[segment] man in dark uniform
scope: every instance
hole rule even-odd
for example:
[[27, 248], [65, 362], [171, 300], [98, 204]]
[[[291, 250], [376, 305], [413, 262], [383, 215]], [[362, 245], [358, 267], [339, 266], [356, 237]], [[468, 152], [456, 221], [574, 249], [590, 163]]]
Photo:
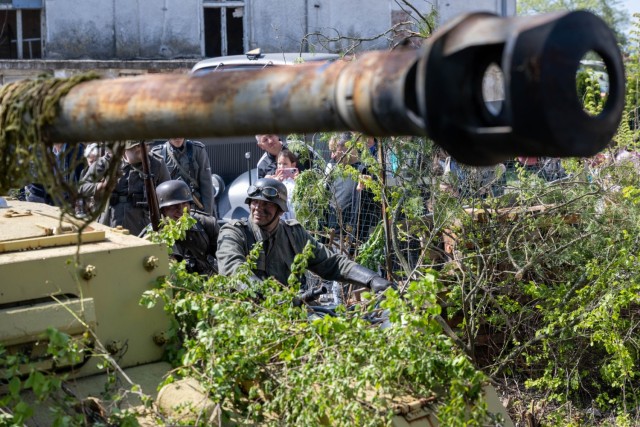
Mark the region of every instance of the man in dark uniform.
[[200, 211], [203, 211], [209, 215], [215, 215], [215, 207], [213, 193], [213, 186], [209, 159], [203, 142], [188, 140], [184, 138], [172, 138], [161, 145], [154, 147], [152, 151], [164, 160], [171, 176], [171, 180], [181, 180], [188, 184], [194, 199], [194, 203]]
[[[144, 141], [136, 140], [130, 140], [125, 143], [125, 153], [121, 162], [117, 183], [109, 199], [109, 204], [99, 219], [101, 223], [112, 227], [121, 226], [129, 230], [131, 234], [138, 235], [150, 221], [147, 199], [144, 182], [144, 174], [142, 168], [142, 156], [140, 144]], [[89, 169], [80, 184], [79, 191], [80, 195], [86, 198], [95, 197], [99, 201], [108, 185], [104, 178], [112, 159], [109, 153], [96, 161]], [[148, 154], [149, 165], [154, 187], [170, 179], [169, 173], [166, 166], [162, 160], [154, 155]]]
[[283, 148], [287, 148], [278, 135], [274, 134], [266, 134], [262, 135], [255, 135], [258, 147], [265, 151], [265, 152], [258, 161], [257, 166], [257, 175], [259, 179], [263, 178], [267, 175], [273, 175], [277, 167], [277, 156]]
[[196, 219], [196, 223], [187, 231], [184, 239], [175, 241], [172, 257], [180, 261], [185, 260], [188, 272], [209, 275], [217, 273], [217, 265], [215, 257], [219, 227], [215, 218], [203, 212], [190, 209], [193, 202], [191, 190], [185, 182], [178, 180], [170, 180], [160, 184], [156, 190], [160, 211], [163, 216], [175, 220], [180, 219], [186, 209], [189, 215]]
[[308, 241], [313, 245], [313, 258], [308, 260], [308, 269], [324, 279], [348, 282], [370, 288], [373, 292], [380, 292], [395, 285], [374, 272], [350, 260], [343, 255], [331, 252], [323, 245], [318, 242], [295, 220], [281, 220], [281, 215], [287, 211], [287, 191], [283, 182], [270, 178], [262, 178], [248, 189], [246, 201], [250, 208], [250, 217], [248, 221], [238, 220], [225, 224], [220, 230], [217, 255], [220, 274], [229, 275], [235, 272], [245, 261], [254, 243], [262, 242], [262, 250], [256, 263], [253, 280], [261, 280], [271, 276], [283, 284], [287, 283], [295, 255], [302, 252]]

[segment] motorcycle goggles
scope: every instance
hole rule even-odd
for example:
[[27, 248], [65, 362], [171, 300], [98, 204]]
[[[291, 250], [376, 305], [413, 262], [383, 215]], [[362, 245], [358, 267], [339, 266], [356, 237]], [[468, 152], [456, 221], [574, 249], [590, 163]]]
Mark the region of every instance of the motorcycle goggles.
[[247, 193], [249, 197], [255, 197], [261, 194], [268, 198], [274, 198], [278, 196], [278, 191], [276, 188], [268, 186], [264, 187], [259, 187], [252, 185], [248, 188]]

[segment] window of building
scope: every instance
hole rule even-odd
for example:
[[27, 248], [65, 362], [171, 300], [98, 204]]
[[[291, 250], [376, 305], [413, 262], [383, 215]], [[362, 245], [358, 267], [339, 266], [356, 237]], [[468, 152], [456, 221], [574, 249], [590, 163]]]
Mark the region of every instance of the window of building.
[[0, 59], [33, 59], [42, 57], [41, 20], [42, 13], [41, 2], [37, 0], [0, 0]]
[[204, 9], [204, 44], [205, 56], [210, 57], [243, 54], [245, 50], [244, 24], [245, 8], [244, 1], [207, 0], [203, 3]]

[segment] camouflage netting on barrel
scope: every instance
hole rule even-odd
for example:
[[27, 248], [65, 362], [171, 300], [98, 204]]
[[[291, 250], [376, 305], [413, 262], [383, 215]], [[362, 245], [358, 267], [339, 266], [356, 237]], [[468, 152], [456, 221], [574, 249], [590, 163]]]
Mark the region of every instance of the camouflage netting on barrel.
[[[89, 210], [77, 208], [83, 199], [78, 193], [78, 182], [81, 171], [87, 166], [84, 156], [84, 145], [74, 142], [52, 141], [48, 138], [47, 127], [51, 126], [58, 115], [60, 106], [59, 101], [77, 85], [83, 82], [99, 78], [96, 73], [86, 73], [67, 78], [55, 78], [41, 77], [31, 80], [23, 80], [0, 87], [0, 195], [5, 195], [11, 192], [19, 193], [29, 183], [37, 183], [43, 188], [48, 202], [60, 206], [63, 212], [92, 221], [101, 209]], [[118, 144], [113, 153], [114, 158], [105, 176], [107, 182], [112, 183], [122, 154], [122, 145]]]

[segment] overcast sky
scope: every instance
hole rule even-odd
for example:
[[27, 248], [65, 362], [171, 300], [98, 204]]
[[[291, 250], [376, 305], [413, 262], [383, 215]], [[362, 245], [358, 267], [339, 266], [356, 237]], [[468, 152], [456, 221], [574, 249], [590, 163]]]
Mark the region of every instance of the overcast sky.
[[[629, 13], [630, 21], [630, 22], [634, 22], [633, 13], [640, 13], [640, 0], [622, 0], [621, 5], [623, 7], [627, 9]], [[632, 27], [630, 25], [625, 32], [629, 31]]]
[[640, 13], [640, 0], [623, 0], [621, 4], [625, 7], [626, 7], [630, 14], [630, 15], [634, 13]]

